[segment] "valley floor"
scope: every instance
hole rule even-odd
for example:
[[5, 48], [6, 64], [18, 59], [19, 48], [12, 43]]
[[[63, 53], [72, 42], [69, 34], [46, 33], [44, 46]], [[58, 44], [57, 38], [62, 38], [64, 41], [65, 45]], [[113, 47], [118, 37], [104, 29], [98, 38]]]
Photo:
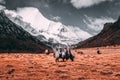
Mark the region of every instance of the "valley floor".
[[110, 47], [112, 48], [100, 48], [102, 54], [97, 54], [96, 52], [96, 48], [81, 49], [73, 50], [72, 53], [74, 54], [75, 58], [74, 62], [72, 62], [69, 60], [65, 62], [55, 62], [55, 60], [53, 56], [53, 54], [48, 55], [42, 54], [30, 54], [25, 53], [19, 54], [0, 54], [0, 80], [120, 80], [120, 47], [114, 48]]

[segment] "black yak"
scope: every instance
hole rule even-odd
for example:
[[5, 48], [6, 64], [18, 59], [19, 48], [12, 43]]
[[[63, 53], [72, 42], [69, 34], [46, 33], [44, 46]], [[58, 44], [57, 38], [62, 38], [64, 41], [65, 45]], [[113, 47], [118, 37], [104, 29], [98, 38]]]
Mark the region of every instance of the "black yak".
[[56, 58], [55, 61], [58, 62], [60, 57], [61, 59], [62, 57], [63, 63], [66, 58], [66, 60], [71, 59], [69, 60], [74, 61], [74, 57], [71, 52], [70, 49], [60, 49], [59, 51], [58, 47], [54, 52], [54, 57]]

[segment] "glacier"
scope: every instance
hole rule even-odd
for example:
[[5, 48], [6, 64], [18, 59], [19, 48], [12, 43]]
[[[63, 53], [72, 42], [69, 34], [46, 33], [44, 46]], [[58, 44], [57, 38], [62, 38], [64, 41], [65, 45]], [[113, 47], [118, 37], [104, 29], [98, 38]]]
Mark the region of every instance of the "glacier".
[[40, 11], [36, 8], [32, 7], [26, 7], [24, 8], [19, 8], [15, 11], [11, 10], [7, 10], [7, 9], [4, 10], [8, 18], [12, 21], [18, 25], [19, 25], [25, 30], [34, 36], [38, 37], [42, 36], [42, 38], [38, 38], [43, 41], [48, 41], [48, 43], [51, 39], [53, 43], [58, 43], [68, 45], [78, 44], [77, 43], [86, 39], [92, 36], [92, 35], [85, 31], [84, 31], [81, 29], [75, 26], [70, 26], [65, 25], [60, 22], [56, 22], [48, 19], [44, 17]]

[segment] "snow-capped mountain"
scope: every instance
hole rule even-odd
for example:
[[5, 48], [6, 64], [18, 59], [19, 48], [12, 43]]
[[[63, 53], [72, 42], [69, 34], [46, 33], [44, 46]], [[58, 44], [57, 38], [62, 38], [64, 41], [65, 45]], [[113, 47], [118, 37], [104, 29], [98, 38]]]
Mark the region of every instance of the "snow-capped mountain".
[[22, 28], [20, 28], [22, 27], [14, 23], [8, 18], [3, 10], [0, 10], [0, 52], [19, 52], [17, 53], [22, 52], [44, 52], [45, 49], [50, 49], [50, 47], [48, 46], [46, 46], [46, 44], [39, 40], [34, 36], [29, 33]]
[[92, 36], [88, 33], [84, 31], [79, 28], [76, 27], [63, 25], [62, 23], [58, 22], [56, 22], [49, 20], [43, 16], [37, 8], [27, 7], [29, 8], [24, 8], [20, 9], [20, 7], [17, 11], [5, 10], [6, 15], [10, 18], [8, 19], [12, 20], [15, 23], [21, 26], [22, 26], [22, 28], [29, 32], [31, 34], [38, 37], [41, 40], [49, 41], [52, 40], [52, 42], [56, 43], [67, 44], [65, 45], [69, 44], [69, 45], [78, 43], [79, 42], [86, 39], [87, 38]]

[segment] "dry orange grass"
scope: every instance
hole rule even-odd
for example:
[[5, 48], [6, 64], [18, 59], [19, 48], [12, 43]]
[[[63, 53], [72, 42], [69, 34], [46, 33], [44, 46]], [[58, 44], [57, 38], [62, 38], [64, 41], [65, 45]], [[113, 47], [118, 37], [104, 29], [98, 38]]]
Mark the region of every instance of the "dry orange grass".
[[[55, 60], [52, 54], [48, 55], [42, 54], [4, 54], [0, 54], [0, 80], [120, 80], [120, 49], [119, 47], [117, 48], [100, 48], [100, 50], [102, 54], [97, 54], [96, 52], [96, 48], [81, 49], [73, 50], [72, 52], [75, 56], [75, 60], [76, 61], [72, 62], [69, 60], [65, 62], [55, 62]], [[82, 51], [82, 55], [81, 53]]]

